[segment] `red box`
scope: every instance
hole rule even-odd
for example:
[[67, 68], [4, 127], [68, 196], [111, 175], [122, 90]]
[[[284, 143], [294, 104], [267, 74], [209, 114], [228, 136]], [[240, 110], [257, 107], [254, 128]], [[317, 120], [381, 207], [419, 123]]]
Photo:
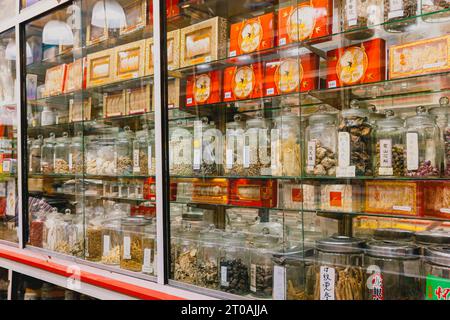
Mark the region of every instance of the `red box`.
[[280, 8], [278, 15], [278, 46], [280, 46], [309, 39], [324, 37], [332, 33], [333, 8], [333, 4], [332, 0], [309, 0], [307, 1], [302, 1], [296, 5]]
[[186, 85], [186, 107], [205, 104], [210, 104], [217, 103], [221, 101], [221, 77], [222, 79], [221, 71], [217, 70], [201, 74], [192, 75], [187, 78]]
[[224, 70], [223, 91], [224, 96], [223, 101], [233, 101], [238, 100], [259, 98], [263, 96], [264, 76], [263, 63], [257, 63], [243, 66], [229, 67]]
[[261, 207], [272, 208], [277, 206], [277, 185], [276, 180], [270, 179], [265, 180], [251, 179], [230, 179], [230, 190], [229, 201], [231, 205], [255, 207]]
[[273, 13], [269, 13], [253, 18], [244, 20], [238, 23], [232, 24], [230, 28], [230, 40], [229, 57], [232, 57], [240, 55], [263, 50], [273, 48], [275, 44], [275, 17]]
[[450, 182], [424, 182], [423, 192], [424, 196], [424, 212], [425, 216], [435, 217], [447, 219], [450, 219]]
[[[178, 4], [179, 4], [179, 0], [166, 0], [166, 12], [167, 18], [173, 17], [180, 14], [180, 10]], [[153, 1], [151, 0], [148, 2], [149, 20], [150, 26], [153, 22]]]
[[327, 53], [327, 75], [326, 84], [327, 88], [332, 88], [367, 83], [376, 82], [385, 80], [386, 66], [385, 55], [385, 40], [377, 38], [357, 45], [332, 50]]
[[266, 62], [265, 67], [265, 76], [264, 95], [268, 96], [313, 90], [318, 88], [318, 81], [319, 59], [318, 55], [312, 54], [303, 55], [299, 57], [294, 57]]
[[[156, 179], [154, 178], [148, 178], [144, 180], [143, 193], [143, 198], [146, 200], [152, 201], [156, 201]], [[170, 185], [170, 201], [175, 201], [176, 199], [176, 182], [171, 182]]]

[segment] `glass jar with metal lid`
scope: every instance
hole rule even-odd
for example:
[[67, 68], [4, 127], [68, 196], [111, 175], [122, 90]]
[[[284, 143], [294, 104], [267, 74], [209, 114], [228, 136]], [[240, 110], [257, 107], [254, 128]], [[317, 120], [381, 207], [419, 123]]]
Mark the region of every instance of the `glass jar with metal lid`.
[[49, 174], [54, 173], [54, 154], [56, 142], [55, 135], [54, 133], [50, 133], [50, 134], [49, 138], [45, 139], [41, 149], [41, 172], [44, 174]]
[[176, 175], [187, 176], [192, 175], [193, 171], [193, 128], [192, 124], [187, 124], [180, 120], [175, 123], [175, 125], [169, 128], [169, 162], [170, 172], [172, 175]]
[[380, 240], [390, 242], [410, 242], [414, 240], [414, 233], [408, 230], [393, 228], [379, 228], [374, 230], [373, 237], [376, 240]]
[[307, 175], [320, 176], [336, 176], [337, 156], [337, 132], [336, 119], [334, 115], [322, 113], [311, 115], [308, 120], [309, 124], [306, 130], [305, 135], [307, 144], [306, 163], [306, 171]]
[[142, 270], [143, 249], [143, 238], [145, 227], [149, 222], [145, 218], [140, 216], [134, 217], [127, 217], [121, 219], [121, 228], [122, 238], [121, 247], [120, 264], [120, 268], [132, 271], [139, 272]]
[[314, 282], [311, 283], [308, 279], [313, 278], [314, 268], [314, 249], [300, 246], [292, 247], [281, 250], [273, 255], [274, 266], [273, 285], [273, 299], [278, 300], [312, 300], [314, 293]]
[[272, 298], [273, 282], [273, 263], [272, 258], [273, 254], [279, 250], [279, 237], [274, 233], [268, 227], [264, 227], [259, 234], [255, 234], [252, 238], [250, 250], [250, 291], [253, 296], [260, 298]]
[[421, 295], [420, 280], [420, 261], [419, 248], [414, 244], [402, 242], [380, 241], [372, 241], [367, 244], [364, 262], [366, 273], [366, 300], [413, 300], [420, 299]]
[[392, 109], [385, 112], [387, 117], [376, 122], [377, 126], [375, 133], [375, 147], [376, 153], [374, 173], [375, 176], [404, 176], [406, 167], [405, 153], [406, 149], [405, 145], [404, 122], [401, 118], [396, 117]]
[[241, 116], [238, 114], [234, 116], [234, 121], [226, 124], [225, 143], [224, 168], [224, 172], [226, 175], [241, 176], [244, 174], [243, 160], [244, 144], [245, 123], [242, 121]]
[[[423, 267], [424, 285], [425, 299], [430, 300], [448, 300], [450, 299], [448, 294], [445, 295], [450, 279], [450, 245], [436, 245], [428, 248], [425, 251]], [[441, 288], [443, 284], [445, 287]]]
[[210, 225], [208, 229], [204, 230], [200, 233], [197, 264], [197, 270], [196, 285], [212, 289], [217, 289], [219, 284], [219, 270], [218, 266], [219, 262], [219, 244], [221, 239], [221, 235], [214, 225]]
[[29, 153], [29, 172], [34, 174], [35, 173], [40, 173], [41, 171], [41, 151], [43, 143], [43, 136], [39, 134], [38, 138], [33, 140], [30, 146]]
[[416, 18], [418, 6], [418, 0], [384, 0], [384, 21], [386, 22], [384, 25], [384, 29], [389, 32], [403, 32], [407, 31], [407, 28], [416, 23], [417, 19]]
[[116, 173], [119, 175], [131, 175], [133, 170], [133, 159], [132, 150], [134, 135], [128, 126], [126, 126], [123, 131], [118, 134], [116, 142]]
[[189, 224], [184, 224], [181, 228], [177, 235], [178, 238], [175, 244], [176, 248], [174, 253], [175, 255], [173, 262], [174, 266], [174, 280], [180, 281], [191, 284], [195, 284], [197, 273], [198, 244], [198, 232], [193, 232]]
[[194, 174], [201, 176], [208, 176], [220, 174], [223, 162], [223, 148], [224, 148], [222, 132], [217, 128], [214, 122], [209, 122], [208, 118], [205, 117], [200, 120], [194, 122], [194, 132], [193, 155], [193, 166]]
[[364, 241], [351, 237], [335, 235], [331, 237], [316, 241], [316, 250], [314, 266], [314, 272], [311, 273], [309, 281], [314, 282], [314, 300], [362, 300], [364, 289], [364, 278], [362, 266], [363, 264], [363, 247]]
[[359, 107], [359, 102], [353, 99], [350, 104], [350, 108], [342, 111], [341, 114], [342, 118], [338, 128], [338, 166], [335, 173], [339, 177], [366, 176], [372, 176], [372, 136], [373, 126], [368, 122], [369, 112], [367, 109], [363, 109]]
[[246, 121], [246, 128], [244, 136], [243, 163], [245, 175], [250, 176], [270, 175], [271, 165], [271, 159], [270, 148], [271, 146], [269, 134], [269, 126], [267, 121], [263, 117], [261, 112], [257, 112], [256, 117]]
[[437, 245], [450, 245], [450, 233], [442, 230], [432, 230], [430, 231], [426, 231], [416, 232], [414, 235], [416, 243], [421, 249], [421, 254], [424, 255], [425, 253], [425, 249], [430, 246]]
[[302, 161], [301, 157], [300, 130], [300, 118], [296, 115], [290, 112], [290, 108], [285, 108], [282, 112], [282, 114], [274, 119], [274, 127], [271, 131], [271, 135], [270, 139], [271, 145], [271, 157], [270, 161], [271, 165], [271, 174], [275, 176], [292, 176], [296, 177], [301, 175], [301, 165]]
[[223, 233], [223, 243], [220, 249], [220, 268], [219, 272], [220, 286], [220, 290], [230, 293], [243, 295], [249, 293], [249, 253], [246, 247], [246, 235], [243, 233], [236, 230], [234, 230]]
[[79, 174], [83, 173], [83, 141], [82, 132], [79, 132], [76, 136], [72, 138], [71, 144], [69, 150], [69, 158], [68, 156], [69, 164], [69, 171], [73, 174]]
[[68, 137], [68, 133], [64, 132], [62, 137], [56, 140], [54, 155], [54, 172], [58, 174], [66, 174], [70, 173], [69, 166], [70, 140]]
[[439, 176], [440, 172], [441, 156], [439, 138], [439, 129], [434, 119], [428, 113], [426, 108], [420, 105], [416, 110], [416, 115], [406, 119], [406, 154], [407, 176], [421, 177], [428, 176]]

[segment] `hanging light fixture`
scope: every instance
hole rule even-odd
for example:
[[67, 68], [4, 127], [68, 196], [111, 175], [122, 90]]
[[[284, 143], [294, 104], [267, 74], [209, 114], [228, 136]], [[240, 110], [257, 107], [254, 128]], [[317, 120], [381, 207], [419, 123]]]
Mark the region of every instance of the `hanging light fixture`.
[[45, 25], [43, 29], [42, 39], [43, 43], [53, 45], [62, 45], [69, 46], [74, 44], [74, 38], [72, 30], [70, 26], [66, 22], [57, 20], [49, 20]]
[[[16, 43], [14, 39], [10, 39], [5, 50], [5, 56], [6, 60], [16, 60]], [[30, 45], [26, 41], [26, 55], [27, 61], [33, 57], [32, 52]]]
[[102, 28], [106, 27], [112, 29], [122, 28], [127, 26], [126, 20], [126, 16], [123, 7], [115, 0], [100, 0], [94, 5], [92, 13], [91, 25]]

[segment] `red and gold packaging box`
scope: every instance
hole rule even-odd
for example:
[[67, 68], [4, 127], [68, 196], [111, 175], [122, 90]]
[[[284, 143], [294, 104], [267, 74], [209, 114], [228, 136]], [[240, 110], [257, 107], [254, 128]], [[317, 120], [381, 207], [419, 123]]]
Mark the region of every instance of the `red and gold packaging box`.
[[272, 208], [277, 206], [277, 184], [276, 180], [270, 179], [265, 180], [251, 179], [230, 179], [230, 185], [229, 202], [231, 205], [255, 207], [261, 207]]
[[193, 188], [192, 201], [197, 202], [209, 204], [219, 204], [223, 205], [228, 204], [228, 192], [229, 184], [227, 179], [219, 178], [214, 179], [205, 179], [207, 180], [197, 179], [193, 180]]
[[264, 81], [264, 76], [263, 63], [260, 62], [249, 65], [241, 66], [229, 67], [224, 70], [223, 81], [223, 101], [227, 102], [230, 101], [259, 98], [263, 97]]
[[[180, 9], [178, 5], [179, 4], [179, 0], [166, 0], [166, 14], [167, 18], [170, 18], [176, 16], [180, 14]], [[154, 1], [150, 0], [148, 5], [149, 11], [149, 24], [152, 25], [153, 23], [153, 2]]]
[[67, 93], [79, 90], [86, 88], [86, 74], [87, 70], [86, 66], [86, 57], [75, 60], [74, 62], [67, 64], [66, 71], [65, 79], [64, 92]]
[[327, 88], [331, 88], [382, 81], [386, 79], [386, 63], [385, 40], [377, 38], [360, 44], [332, 50], [327, 52], [327, 73], [326, 84]]
[[427, 182], [429, 181], [423, 183], [424, 205], [424, 215], [426, 216], [442, 218], [446, 219], [450, 219], [450, 182]]
[[333, 0], [307, 0], [305, 1], [296, 1], [297, 5], [280, 8], [278, 14], [278, 46], [281, 46], [292, 43], [317, 38], [326, 37], [332, 33], [333, 7]]
[[391, 214], [398, 215], [421, 216], [423, 215], [422, 199], [423, 193], [421, 186], [419, 182], [408, 182], [380, 181], [377, 180], [373, 181], [365, 181], [365, 211], [369, 213]]
[[319, 58], [316, 54], [312, 54], [303, 55], [299, 57], [294, 57], [277, 60], [266, 62], [265, 67], [265, 72], [264, 95], [269, 96], [298, 92], [302, 92], [317, 89], [319, 80], [318, 76], [319, 64]]
[[66, 74], [67, 66], [66, 64], [62, 64], [57, 66], [50, 68], [46, 70], [45, 83], [45, 89], [44, 96], [49, 97], [47, 96], [52, 96], [62, 94], [64, 91], [64, 87]]
[[[156, 179], [154, 178], [146, 178], [144, 182], [143, 191], [143, 197], [145, 200], [156, 201]], [[176, 182], [171, 182], [170, 185], [170, 193], [169, 200], [171, 201], [175, 201], [176, 199]]]
[[186, 83], [186, 107], [198, 105], [209, 104], [217, 103], [221, 101], [222, 74], [220, 70], [216, 70], [201, 74], [191, 75], [187, 78]]
[[237, 56], [242, 54], [246, 54], [267, 49], [273, 48], [275, 44], [275, 18], [274, 13], [269, 13], [253, 18], [244, 20], [238, 23], [232, 24], [230, 28], [230, 38], [229, 57]]

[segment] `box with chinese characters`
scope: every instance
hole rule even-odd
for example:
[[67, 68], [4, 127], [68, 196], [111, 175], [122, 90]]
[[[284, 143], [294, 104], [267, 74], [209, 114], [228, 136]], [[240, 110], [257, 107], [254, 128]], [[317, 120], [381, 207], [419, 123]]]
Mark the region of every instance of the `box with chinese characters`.
[[[143, 197], [145, 200], [156, 201], [156, 179], [152, 177], [151, 178], [147, 178], [144, 180], [143, 191]], [[174, 181], [170, 183], [170, 191], [169, 200], [171, 201], [175, 201], [176, 199], [176, 190], [177, 186], [175, 181]]]
[[66, 69], [66, 73], [64, 89], [65, 93], [73, 92], [82, 89], [86, 87], [86, 58], [78, 59], [71, 63], [68, 63]]
[[144, 76], [144, 68], [145, 64], [144, 60], [145, 52], [145, 40], [141, 40], [120, 46], [115, 48], [115, 52], [114, 56], [115, 62], [115, 66], [114, 81], [118, 81], [131, 79], [138, 78]]
[[113, 82], [115, 70], [114, 72], [115, 65], [114, 60], [114, 49], [110, 49], [87, 55], [87, 74], [86, 87], [88, 88], [106, 84]]
[[295, 209], [316, 210], [318, 201], [318, 186], [314, 184], [299, 183], [288, 181], [281, 180], [278, 184], [278, 207], [285, 209]]
[[227, 179], [219, 178], [214, 179], [194, 179], [192, 182], [192, 202], [204, 203], [211, 204], [221, 204], [223, 205], [228, 203], [228, 190], [229, 184]]
[[103, 115], [105, 118], [117, 116], [121, 116], [126, 115], [126, 90], [115, 91], [117, 92], [107, 93], [103, 94]]
[[64, 85], [66, 73], [66, 64], [63, 64], [50, 68], [46, 70], [45, 82], [45, 86], [44, 97], [52, 96], [62, 94], [64, 91]]
[[[179, 30], [175, 30], [167, 33], [167, 58], [168, 70], [173, 70], [179, 68], [180, 43], [180, 34]], [[154, 73], [153, 56], [153, 38], [149, 38], [145, 40], [145, 75], [151, 75]]]
[[424, 212], [425, 216], [435, 217], [447, 219], [450, 219], [450, 182], [427, 182], [429, 181], [423, 183], [424, 187]]
[[276, 180], [270, 179], [265, 180], [253, 179], [230, 179], [229, 203], [238, 206], [261, 207], [269, 208], [276, 207], [277, 203], [277, 184]]
[[248, 65], [228, 67], [224, 70], [223, 81], [223, 101], [234, 101], [239, 100], [259, 98], [263, 96], [264, 78], [263, 62]]
[[205, 104], [211, 104], [220, 102], [221, 98], [222, 74], [220, 70], [213, 71], [207, 72], [206, 73], [190, 75], [186, 81], [186, 107]]
[[361, 209], [361, 199], [362, 195], [361, 186], [356, 184], [355, 185], [345, 184], [330, 184], [322, 184], [320, 188], [320, 206], [321, 210], [327, 211], [346, 212], [359, 212]]
[[385, 80], [386, 75], [385, 40], [378, 38], [358, 44], [332, 50], [327, 52], [327, 73], [326, 84], [327, 88], [332, 88], [360, 84], [375, 82]]
[[69, 122], [85, 121], [89, 121], [91, 118], [92, 103], [92, 99], [90, 97], [82, 100], [80, 99], [70, 99], [69, 102]]
[[131, 89], [127, 89], [126, 94], [126, 114], [130, 115], [135, 114], [144, 113], [152, 111], [151, 96], [152, 92], [150, 83], [141, 87]]

